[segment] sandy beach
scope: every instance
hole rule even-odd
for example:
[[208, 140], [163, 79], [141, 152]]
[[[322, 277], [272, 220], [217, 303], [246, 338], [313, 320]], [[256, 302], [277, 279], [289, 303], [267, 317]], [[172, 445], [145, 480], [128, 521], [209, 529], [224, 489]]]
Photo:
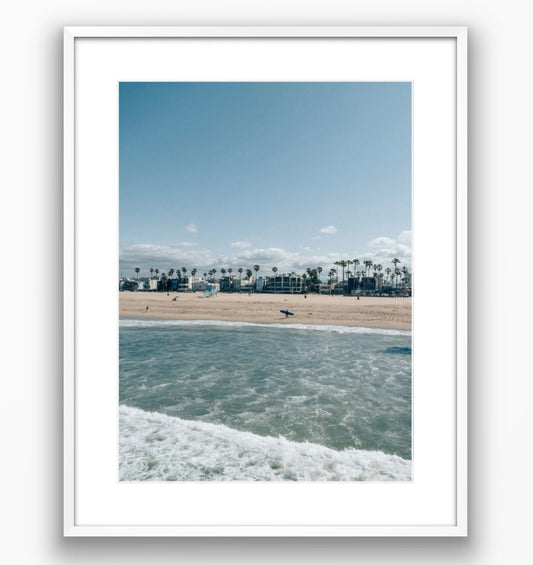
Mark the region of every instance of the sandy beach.
[[[356, 297], [308, 294], [306, 298], [302, 295], [262, 294], [236, 294], [223, 293], [207, 298], [202, 298], [200, 293], [168, 293], [126, 292], [119, 292], [119, 317], [162, 319], [242, 321], [247, 322], [360, 326], [399, 329], [411, 329], [411, 298], [361, 297], [358, 301]], [[279, 312], [283, 309], [291, 311], [295, 315], [287, 318]]]

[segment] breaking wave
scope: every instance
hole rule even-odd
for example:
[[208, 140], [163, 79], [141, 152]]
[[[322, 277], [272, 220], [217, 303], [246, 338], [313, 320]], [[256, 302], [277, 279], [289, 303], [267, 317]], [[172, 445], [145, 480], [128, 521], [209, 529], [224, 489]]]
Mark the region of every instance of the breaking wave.
[[339, 451], [316, 444], [292, 442], [282, 437], [260, 436], [252, 433], [239, 431], [223, 425], [198, 422], [146, 411], [122, 405], [120, 409], [120, 481], [200, 481], [204, 480], [217, 481], [393, 481], [411, 481], [411, 461], [377, 451], [365, 451], [351, 448]]

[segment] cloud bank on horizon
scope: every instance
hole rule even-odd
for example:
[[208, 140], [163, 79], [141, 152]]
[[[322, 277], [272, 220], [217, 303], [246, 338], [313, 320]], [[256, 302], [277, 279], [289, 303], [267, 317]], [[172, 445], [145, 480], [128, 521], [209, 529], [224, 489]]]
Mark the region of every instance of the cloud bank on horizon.
[[183, 242], [170, 245], [142, 244], [132, 244], [120, 248], [120, 274], [124, 276], [132, 276], [136, 267], [141, 268], [141, 275], [147, 276], [150, 268], [158, 268], [160, 272], [166, 272], [171, 268], [196, 268], [200, 276], [211, 269], [231, 268], [235, 271], [240, 267], [251, 270], [255, 264], [259, 264], [263, 273], [269, 273], [274, 266], [281, 272], [304, 272], [308, 267], [313, 268], [320, 266], [327, 272], [337, 261], [358, 259], [361, 263], [367, 259], [380, 264], [384, 267], [392, 266], [391, 261], [395, 258], [401, 259], [400, 265], [411, 269], [411, 230], [404, 230], [396, 237], [380, 236], [368, 242], [363, 247], [345, 246], [343, 251], [325, 251], [307, 246], [297, 250], [274, 247], [252, 247], [252, 243], [244, 241], [229, 243], [233, 250], [228, 253], [222, 253], [206, 248], [199, 248], [190, 242]]

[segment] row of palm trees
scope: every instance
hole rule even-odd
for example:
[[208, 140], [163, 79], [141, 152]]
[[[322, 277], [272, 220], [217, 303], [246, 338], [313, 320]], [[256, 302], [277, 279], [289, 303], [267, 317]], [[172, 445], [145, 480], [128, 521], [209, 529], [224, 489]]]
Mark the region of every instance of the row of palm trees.
[[[406, 266], [399, 268], [397, 264], [401, 263], [400, 259], [395, 258], [391, 261], [393, 268], [388, 267], [384, 269], [382, 265], [371, 260], [366, 260], [362, 262], [365, 270], [357, 270], [357, 266], [362, 264], [358, 259], [336, 261], [334, 264], [342, 269], [342, 283], [345, 279], [345, 270], [348, 266], [346, 273], [349, 277], [352, 275], [357, 278], [374, 276], [382, 283], [385, 278], [382, 270], [386, 275], [386, 280], [397, 287], [400, 276], [401, 280], [404, 284], [410, 282], [409, 272]], [[330, 272], [330, 278], [337, 273], [333, 268]], [[350, 265], [354, 265], [354, 271], [349, 270]], [[371, 273], [373, 270], [373, 276]]]
[[[365, 270], [357, 270], [357, 266], [362, 265], [358, 259], [336, 261], [334, 264], [339, 269], [332, 268], [328, 271], [328, 283], [338, 282], [338, 269], [342, 270], [342, 283], [345, 283], [345, 274], [359, 279], [372, 276], [378, 279], [378, 283], [381, 287], [385, 282], [397, 288], [400, 279], [405, 285], [410, 282], [409, 272], [406, 266], [399, 268], [400, 259], [394, 258], [391, 262], [394, 268], [386, 267], [384, 270], [382, 265], [369, 260], [362, 261]], [[311, 291], [321, 283], [320, 276], [324, 269], [320, 266], [315, 268], [308, 268], [302, 275], [305, 284]], [[186, 276], [188, 271], [186, 267], [171, 269], [166, 273], [162, 272], [161, 277], [168, 277], [172, 278], [175, 274], [178, 279]], [[217, 269], [213, 268], [203, 274], [205, 280], [215, 281]], [[237, 271], [241, 279], [244, 271], [248, 280], [253, 274], [251, 269], [244, 270], [241, 266]], [[233, 268], [221, 268], [219, 273], [223, 276], [232, 276]], [[150, 268], [150, 276], [155, 275], [159, 277], [159, 269]], [[194, 267], [190, 272], [193, 282], [198, 270]], [[257, 277], [261, 267], [256, 263], [253, 268]], [[279, 270], [275, 265], [272, 269], [274, 277]], [[137, 266], [135, 272], [138, 278], [141, 269]], [[353, 271], [349, 268], [354, 265]], [[291, 273], [296, 276], [295, 272]]]

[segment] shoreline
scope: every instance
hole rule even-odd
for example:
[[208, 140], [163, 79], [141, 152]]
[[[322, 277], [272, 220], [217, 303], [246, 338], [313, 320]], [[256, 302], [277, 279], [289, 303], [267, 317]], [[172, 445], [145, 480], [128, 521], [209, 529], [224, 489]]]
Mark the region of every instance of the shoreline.
[[[245, 327], [282, 328], [284, 327], [305, 330], [317, 330], [321, 329], [341, 333], [363, 333], [373, 334], [410, 335], [412, 332], [411, 328], [390, 328], [378, 326], [372, 327], [366, 326], [317, 323], [296, 322], [283, 324], [278, 322], [253, 322], [237, 320], [190, 319], [168, 318], [147, 318], [121, 316], [118, 323], [125, 322], [127, 327], [127, 322], [137, 323], [137, 322], [149, 324], [153, 322], [156, 327], [158, 324], [165, 325], [166, 322], [170, 327], [174, 321], [176, 326], [209, 326], [222, 327], [226, 324], [231, 327]], [[349, 331], [351, 330], [362, 330], [360, 331]]]
[[[166, 293], [128, 292], [119, 292], [119, 318], [124, 319], [211, 321], [293, 325], [303, 324], [312, 325], [324, 325], [388, 329], [411, 330], [411, 297], [361, 297], [358, 301], [356, 297], [337, 295], [295, 295], [273, 294], [229, 294], [223, 293], [207, 298], [201, 298], [201, 293]], [[288, 310], [295, 315], [286, 318], [279, 310]]]

